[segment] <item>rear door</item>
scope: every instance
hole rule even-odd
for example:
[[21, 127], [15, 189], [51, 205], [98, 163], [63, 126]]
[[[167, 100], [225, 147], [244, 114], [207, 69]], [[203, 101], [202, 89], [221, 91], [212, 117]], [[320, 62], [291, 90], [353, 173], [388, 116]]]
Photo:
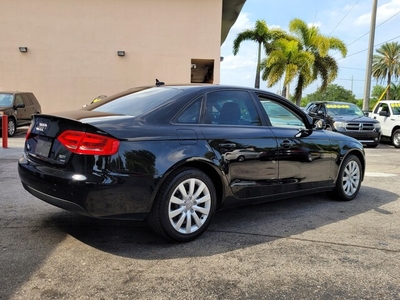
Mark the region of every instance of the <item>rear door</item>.
[[277, 141], [270, 129], [262, 125], [262, 121], [253, 98], [247, 91], [225, 90], [223, 91], [210, 92], [206, 95], [205, 110], [205, 117], [201, 127], [201, 131], [219, 160], [222, 170], [235, 197], [241, 199], [249, 199], [277, 193], [279, 188], [278, 177], [278, 165], [275, 159], [277, 148]]

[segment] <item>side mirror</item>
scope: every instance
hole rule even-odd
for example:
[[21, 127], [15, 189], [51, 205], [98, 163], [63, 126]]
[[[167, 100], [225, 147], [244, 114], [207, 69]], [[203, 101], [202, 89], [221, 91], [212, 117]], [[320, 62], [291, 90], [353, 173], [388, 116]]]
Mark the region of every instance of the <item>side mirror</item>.
[[379, 116], [383, 116], [387, 117], [390, 116], [390, 113], [385, 111], [380, 111], [379, 114]]
[[295, 135], [294, 137], [299, 138], [305, 137], [310, 135], [312, 132], [312, 130], [306, 129], [300, 129]]
[[316, 120], [313, 125], [314, 125], [314, 129], [319, 130], [325, 129], [326, 127], [326, 123], [324, 119], [318, 119], [320, 120]]
[[13, 108], [14, 110], [20, 108], [25, 108], [25, 104], [23, 103], [19, 103], [15, 105], [14, 106]]

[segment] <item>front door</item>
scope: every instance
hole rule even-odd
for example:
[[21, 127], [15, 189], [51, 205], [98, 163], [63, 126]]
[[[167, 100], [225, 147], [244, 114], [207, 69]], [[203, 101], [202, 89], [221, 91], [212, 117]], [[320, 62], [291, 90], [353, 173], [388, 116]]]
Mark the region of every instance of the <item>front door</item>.
[[[277, 139], [277, 153], [279, 165], [279, 180], [281, 184], [281, 193], [286, 193], [322, 187], [332, 183], [333, 178], [330, 178], [330, 173], [331, 164], [334, 158], [332, 154], [330, 141], [326, 134], [322, 131], [303, 131], [306, 129], [304, 117], [293, 110], [281, 100], [260, 96], [259, 98], [264, 109], [268, 117], [270, 124], [269, 128]], [[321, 172], [321, 170], [326, 170], [326, 172]]]

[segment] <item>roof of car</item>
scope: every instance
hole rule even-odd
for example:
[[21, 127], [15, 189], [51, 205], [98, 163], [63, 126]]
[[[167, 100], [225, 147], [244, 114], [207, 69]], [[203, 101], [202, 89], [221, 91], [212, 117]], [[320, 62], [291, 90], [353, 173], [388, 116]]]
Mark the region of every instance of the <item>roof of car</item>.
[[351, 102], [339, 101], [313, 101], [309, 103], [322, 103], [337, 104], [355, 104]]
[[32, 92], [18, 91], [0, 91], [0, 94], [11, 94], [26, 93], [30, 93]]
[[175, 88], [184, 90], [188, 91], [203, 90], [208, 90], [213, 91], [211, 90], [230, 89], [236, 89], [251, 90], [270, 94], [272, 93], [265, 90], [261, 90], [249, 87], [229, 85], [211, 84], [199, 83], [191, 84], [163, 84], [158, 86], [154, 85], [135, 87], [129, 89], [118, 93], [113, 95], [110, 95], [109, 98], [112, 99], [138, 91], [150, 88]]

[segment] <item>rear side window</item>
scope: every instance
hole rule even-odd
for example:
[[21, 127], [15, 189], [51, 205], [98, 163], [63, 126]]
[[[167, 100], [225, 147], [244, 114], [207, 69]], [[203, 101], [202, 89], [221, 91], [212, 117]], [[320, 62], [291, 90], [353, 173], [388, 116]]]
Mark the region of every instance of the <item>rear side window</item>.
[[392, 109], [394, 115], [400, 115], [400, 103], [391, 103], [390, 105]]
[[109, 112], [119, 114], [137, 116], [150, 111], [157, 107], [161, 106], [182, 92], [182, 90], [175, 88], [161, 87], [152, 87], [120, 97], [105, 103], [93, 109], [93, 111]]
[[184, 110], [176, 120], [177, 123], [192, 124], [196, 124], [199, 122], [200, 116], [202, 98], [197, 99], [197, 100]]
[[21, 94], [24, 102], [25, 106], [29, 106], [33, 105], [32, 100], [30, 99], [28, 94]]

